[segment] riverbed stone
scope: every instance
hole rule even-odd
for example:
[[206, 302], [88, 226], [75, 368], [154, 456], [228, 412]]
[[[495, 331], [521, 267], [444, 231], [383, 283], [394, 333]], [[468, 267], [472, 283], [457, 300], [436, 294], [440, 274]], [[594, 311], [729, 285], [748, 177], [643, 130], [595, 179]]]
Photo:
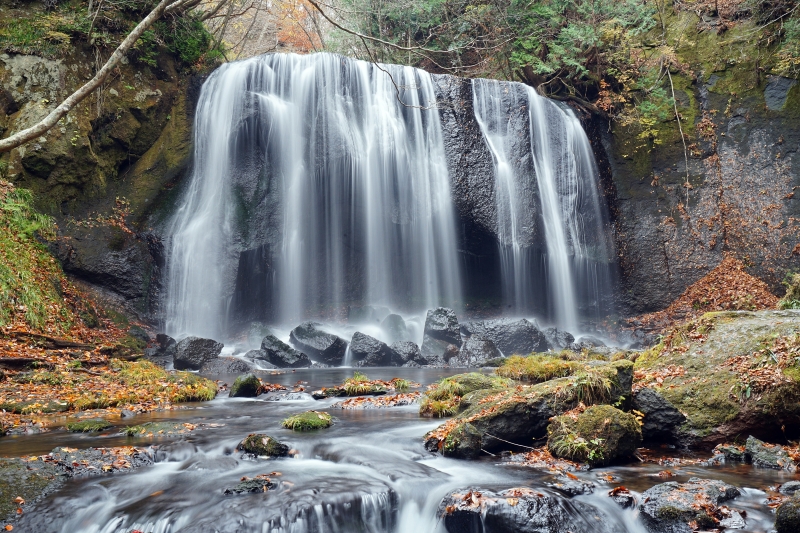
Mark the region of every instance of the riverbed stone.
[[690, 478], [687, 483], [669, 482], [656, 485], [642, 493], [642, 503], [639, 507], [641, 518], [650, 533], [691, 533], [695, 530], [688, 524], [694, 522], [702, 530], [714, 528], [717, 522], [708, 510], [733, 499], [742, 493], [736, 487], [721, 481], [696, 478]]
[[790, 481], [782, 484], [779, 488], [779, 492], [782, 494], [791, 496], [800, 493], [800, 481]]
[[237, 377], [230, 389], [229, 397], [256, 397], [258, 394], [261, 387], [261, 382], [253, 373], [247, 374]]
[[442, 359], [449, 344], [458, 347], [462, 344], [457, 316], [453, 310], [448, 308], [440, 307], [427, 312], [421, 349], [422, 355], [430, 362]]
[[[606, 533], [611, 531], [603, 512], [593, 506], [583, 502], [570, 500], [555, 494], [545, 493], [526, 487], [521, 487], [499, 491], [495, 491], [478, 488], [468, 488], [446, 495], [440, 503], [438, 513], [442, 518], [444, 526], [449, 533], [563, 533], [568, 531], [572, 533]], [[586, 520], [585, 516], [595, 517], [591, 520]]]
[[779, 445], [768, 444], [750, 435], [745, 443], [745, 453], [754, 466], [763, 468], [784, 469], [792, 471], [796, 471], [796, 465], [787, 452]]
[[641, 431], [644, 441], [659, 441], [670, 440], [674, 437], [676, 430], [685, 420], [685, 416], [673, 406], [658, 392], [654, 388], [644, 387], [633, 394], [633, 408], [643, 414]]
[[491, 340], [476, 336], [472, 336], [465, 341], [455, 357], [451, 358], [448, 362], [449, 366], [472, 368], [479, 368], [484, 366], [489, 361], [503, 356]]
[[535, 352], [542, 352], [547, 351], [548, 345], [545, 335], [541, 332], [537, 325], [525, 319], [514, 320], [510, 318], [470, 322], [461, 325], [461, 332], [465, 337], [478, 336], [487, 340], [491, 340], [500, 351], [506, 356], [517, 354], [525, 355]]
[[250, 434], [237, 445], [237, 450], [260, 457], [283, 457], [288, 456], [290, 450], [289, 446], [268, 435], [262, 434]]
[[239, 374], [245, 372], [249, 372], [251, 369], [251, 365], [247, 362], [236, 357], [219, 357], [215, 359], [204, 363], [200, 369], [200, 373], [212, 375], [225, 374]]
[[313, 322], [305, 322], [292, 330], [290, 334], [290, 342], [296, 349], [308, 355], [310, 359], [329, 365], [338, 366], [342, 364], [347, 349], [348, 343], [343, 339], [333, 334], [325, 332], [320, 329], [321, 324]]
[[350, 353], [353, 360], [359, 366], [371, 367], [386, 366], [401, 366], [404, 362], [401, 356], [387, 345], [381, 341], [363, 333], [356, 331], [353, 336], [350, 343]]
[[174, 366], [176, 370], [198, 370], [206, 363], [218, 357], [223, 348], [223, 344], [213, 340], [190, 336], [178, 342], [175, 348], [174, 361]]
[[260, 350], [264, 355], [264, 360], [278, 368], [301, 368], [311, 366], [311, 361], [306, 354], [296, 350], [273, 335], [266, 335], [261, 342]]

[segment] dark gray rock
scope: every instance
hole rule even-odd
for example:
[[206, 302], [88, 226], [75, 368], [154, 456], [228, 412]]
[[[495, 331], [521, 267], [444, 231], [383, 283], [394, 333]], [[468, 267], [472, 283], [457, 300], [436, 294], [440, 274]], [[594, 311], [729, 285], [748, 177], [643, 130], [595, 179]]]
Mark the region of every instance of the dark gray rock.
[[501, 357], [501, 354], [492, 341], [475, 336], [472, 336], [464, 342], [456, 356], [448, 361], [448, 365], [456, 367], [479, 368], [484, 366], [486, 362]]
[[237, 445], [237, 450], [259, 457], [283, 457], [288, 456], [290, 450], [289, 446], [268, 435], [262, 434], [250, 434]]
[[796, 83], [797, 85], [797, 80], [780, 76], [768, 76], [768, 82], [765, 88], [764, 95], [767, 108], [773, 111], [778, 111], [782, 110], [786, 102], [789, 92]]
[[552, 327], [548, 327], [542, 331], [550, 349], [554, 351], [560, 351], [570, 347], [575, 340], [573, 335], [568, 332]]
[[547, 486], [559, 492], [568, 496], [574, 496], [586, 494], [591, 494], [594, 492], [595, 484], [591, 482], [584, 481], [579, 479], [572, 479], [565, 476], [561, 476], [556, 481], [547, 483]]
[[199, 370], [204, 364], [217, 358], [223, 349], [223, 344], [213, 340], [190, 336], [180, 341], [175, 347], [174, 362], [175, 369], [180, 370]]
[[343, 362], [348, 343], [343, 339], [333, 334], [327, 333], [319, 329], [320, 324], [312, 322], [305, 322], [292, 330], [290, 334], [290, 342], [296, 349], [308, 355], [310, 359], [329, 365], [338, 366]]
[[533, 352], [543, 352], [547, 350], [548, 344], [544, 335], [537, 326], [526, 319], [515, 320], [509, 319], [499, 319], [466, 323], [461, 326], [461, 331], [466, 337], [477, 336], [492, 341], [499, 350], [506, 356], [517, 354], [526, 355]]
[[662, 440], [674, 440], [677, 428], [684, 422], [686, 416], [682, 414], [654, 389], [646, 387], [633, 394], [633, 408], [644, 414], [642, 429], [642, 436], [645, 441]]
[[358, 366], [372, 367], [383, 366], [400, 366], [405, 362], [400, 355], [384, 343], [368, 335], [359, 332], [355, 332], [349, 346], [352, 359]]
[[256, 397], [261, 389], [261, 381], [253, 374], [248, 374], [237, 377], [230, 389], [229, 397]]
[[409, 341], [400, 341], [392, 344], [390, 348], [398, 354], [402, 360], [404, 365], [412, 362], [421, 365], [427, 364], [427, 362], [421, 355], [420, 347], [416, 343]]
[[581, 337], [575, 342], [570, 345], [570, 349], [574, 351], [579, 352], [584, 349], [601, 348], [606, 346], [603, 341], [595, 337], [586, 335]]
[[165, 351], [177, 345], [177, 342], [171, 337], [163, 333], [156, 334], [156, 341], [159, 346], [160, 350]]
[[745, 449], [745, 453], [754, 466], [763, 468], [784, 469], [794, 470], [796, 466], [794, 462], [785, 450], [779, 445], [774, 445], [768, 444], [750, 435], [746, 442]]
[[782, 484], [779, 488], [779, 493], [786, 495], [794, 495], [800, 491], [800, 481], [790, 481]]
[[298, 368], [311, 366], [311, 361], [306, 354], [294, 349], [273, 335], [267, 335], [262, 340], [260, 350], [265, 355], [264, 360], [278, 368]]
[[606, 533], [615, 530], [601, 510], [584, 502], [567, 500], [564, 497], [538, 491], [525, 487], [497, 492], [475, 488], [465, 489], [446, 496], [439, 505], [438, 515], [443, 517], [444, 526], [449, 533]]
[[624, 509], [633, 508], [636, 504], [636, 499], [632, 493], [627, 489], [621, 486], [609, 491], [609, 497], [619, 506]]
[[267, 356], [266, 352], [260, 349], [255, 350], [250, 350], [244, 354], [244, 358], [249, 361], [253, 362], [263, 369], [277, 369], [278, 367], [267, 360]]
[[422, 356], [429, 360], [441, 359], [449, 345], [454, 345], [458, 348], [461, 344], [461, 336], [459, 330], [459, 324], [455, 313], [452, 309], [440, 307], [427, 312], [422, 344], [421, 348]]
[[205, 363], [200, 370], [201, 373], [214, 375], [221, 374], [238, 374], [244, 372], [249, 372], [251, 369], [251, 365], [241, 359], [234, 357], [220, 357]]
[[779, 533], [796, 533], [800, 532], [800, 499], [795, 497], [785, 502], [777, 509], [776, 513], [775, 530]]
[[396, 314], [390, 314], [382, 321], [381, 326], [385, 333], [390, 344], [397, 342], [406, 341], [410, 339], [409, 333], [405, 321], [401, 316]]
[[694, 521], [701, 529], [711, 529], [716, 525], [716, 521], [701, 504], [708, 503], [715, 507], [742, 494], [737, 488], [721, 481], [693, 478], [685, 483], [670, 482], [659, 484], [642, 493], [642, 503], [639, 507], [641, 518], [650, 533], [690, 533], [694, 530], [688, 525]]

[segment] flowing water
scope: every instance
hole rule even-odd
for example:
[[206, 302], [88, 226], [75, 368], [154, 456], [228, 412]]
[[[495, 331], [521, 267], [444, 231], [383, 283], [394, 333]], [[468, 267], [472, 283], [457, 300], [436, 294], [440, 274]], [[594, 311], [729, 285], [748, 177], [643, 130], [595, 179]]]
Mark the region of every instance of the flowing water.
[[[262, 287], [244, 289], [266, 295], [253, 305], [273, 308], [272, 321], [295, 322], [321, 309], [342, 309], [350, 300], [416, 310], [442, 305], [458, 306], [462, 296], [457, 260], [455, 221], [438, 112], [430, 74], [408, 67], [375, 65], [328, 54], [305, 56], [273, 54], [227, 64], [216, 70], [205, 84], [198, 104], [195, 131], [195, 165], [189, 190], [173, 223], [168, 284], [168, 332], [178, 336], [192, 333], [219, 338], [230, 305], [242, 307], [253, 295], [247, 294], [229, 301], [239, 279]], [[253, 282], [241, 251], [263, 251], [250, 254], [269, 273]]]
[[[74, 479], [41, 503], [28, 507], [13, 531], [44, 533], [129, 533], [134, 530], [156, 533], [198, 532], [391, 533], [445, 533], [437, 508], [444, 495], [471, 487], [490, 489], [529, 487], [550, 494], [551, 475], [501, 458], [487, 456], [477, 461], [450, 460], [423, 450], [422, 436], [441, 422], [418, 417], [417, 406], [357, 411], [329, 409], [334, 400], [265, 401], [261, 399], [232, 399], [222, 396], [216, 400], [175, 411], [142, 415], [124, 421], [130, 425], [152, 420], [223, 424], [181, 437], [160, 439], [159, 463], [129, 473]], [[602, 481], [611, 472], [631, 490], [639, 492], [663, 481], [655, 474], [666, 467], [643, 464], [578, 472], [578, 477], [597, 484], [594, 493], [563, 501], [568, 510], [592, 522], [600, 515], [597, 532], [645, 533], [635, 511], [618, 508], [605, 494], [614, 486]], [[766, 506], [764, 488], [797, 477], [789, 473], [740, 467], [689, 467], [671, 468], [678, 476], [672, 480], [684, 481], [693, 476], [724, 480], [747, 490], [730, 505], [747, 511], [747, 532], [767, 532], [774, 520]], [[21, 437], [6, 437], [0, 441], [0, 456], [43, 454], [57, 446], [149, 445], [153, 440], [125, 438], [111, 430], [100, 437], [57, 432]], [[282, 440], [300, 452], [300, 457], [274, 460], [247, 460], [234, 450], [237, 443], [251, 432], [263, 432]], [[334, 427], [316, 432], [298, 433], [280, 428], [280, 420], [290, 414], [310, 409], [327, 410], [337, 417]], [[342, 369], [300, 370], [266, 377], [290, 386], [301, 379], [311, 388], [339, 383], [350, 373]], [[242, 477], [271, 473], [282, 485], [267, 493], [224, 495], [224, 489], [235, 486]], [[400, 376], [426, 384], [454, 372], [432, 369], [370, 369], [370, 377], [385, 379]], [[593, 512], [576, 509], [580, 502], [593, 507]]]
[[[547, 316], [561, 327], [575, 332], [581, 318], [597, 318], [605, 305], [604, 301], [611, 286], [613, 248], [599, 189], [599, 174], [588, 139], [573, 112], [537, 94], [535, 90], [522, 84], [475, 78], [472, 82], [475, 116], [494, 159], [499, 240], [504, 298], [518, 312], [530, 311], [542, 297], [548, 302]], [[541, 279], [533, 279], [532, 274], [538, 270], [544, 273]], [[543, 254], [537, 255], [535, 250], [543, 244]], [[537, 268], [537, 261], [543, 262], [542, 268]]]

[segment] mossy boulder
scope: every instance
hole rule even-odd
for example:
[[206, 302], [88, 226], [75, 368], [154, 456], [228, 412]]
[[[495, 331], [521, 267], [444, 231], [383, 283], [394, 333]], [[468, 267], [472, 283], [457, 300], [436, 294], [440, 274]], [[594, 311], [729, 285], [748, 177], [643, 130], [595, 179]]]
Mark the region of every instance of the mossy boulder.
[[796, 533], [800, 532], [800, 498], [795, 497], [785, 502], [777, 509], [776, 513], [775, 530], [779, 533]]
[[608, 464], [620, 459], [632, 458], [642, 441], [642, 432], [638, 422], [634, 416], [609, 405], [594, 405], [575, 417], [564, 415], [553, 418], [548, 430], [548, 449], [555, 456], [588, 463], [594, 466]]
[[232, 386], [231, 387], [229, 395], [231, 397], [257, 397], [261, 387], [261, 381], [252, 373], [237, 377]]
[[503, 377], [484, 374], [475, 372], [446, 377], [442, 379], [427, 390], [420, 403], [420, 415], [425, 416], [440, 417], [451, 416], [464, 408], [463, 401], [479, 391], [489, 392], [509, 387], [513, 384], [512, 380]]
[[[644, 352], [636, 361], [638, 387], [650, 387], [672, 408], [686, 417], [684, 422], [676, 425], [671, 434], [661, 436], [690, 447], [710, 448], [717, 444], [733, 441], [736, 437], [749, 434], [765, 440], [792, 438], [800, 434], [800, 382], [795, 376], [800, 374], [796, 359], [791, 354], [800, 347], [800, 310], [778, 311], [733, 311], [710, 313], [669, 332], [660, 344]], [[647, 428], [651, 416], [645, 412], [644, 423]]]
[[237, 445], [237, 450], [257, 456], [262, 457], [283, 457], [288, 456], [290, 450], [288, 446], [267, 435], [261, 434], [250, 434]]
[[425, 436], [425, 447], [431, 451], [442, 450], [450, 433], [465, 431], [459, 426], [470, 423], [482, 437], [479, 439], [472, 437], [454, 442], [449, 446], [448, 454], [459, 457], [474, 457], [482, 450], [493, 451], [509, 448], [509, 442], [529, 446], [531, 440], [544, 437], [551, 418], [574, 408], [581, 403], [585, 405], [604, 404], [616, 404], [630, 397], [633, 374], [633, 363], [628, 360], [588, 365], [581, 371], [572, 376], [556, 379], [539, 384], [476, 392], [467, 396], [470, 405], [457, 416]]
[[284, 428], [296, 431], [309, 431], [328, 428], [332, 425], [333, 419], [331, 415], [327, 413], [318, 411], [308, 411], [299, 414], [293, 415], [283, 420], [281, 424]]
[[779, 445], [768, 444], [750, 435], [746, 441], [745, 450], [745, 456], [754, 466], [763, 468], [784, 469], [792, 471], [796, 471], [796, 465], [785, 449]]
[[449, 432], [442, 443], [441, 452], [443, 455], [463, 459], [474, 459], [480, 454], [482, 433], [470, 423], [465, 423], [457, 426], [456, 428]]

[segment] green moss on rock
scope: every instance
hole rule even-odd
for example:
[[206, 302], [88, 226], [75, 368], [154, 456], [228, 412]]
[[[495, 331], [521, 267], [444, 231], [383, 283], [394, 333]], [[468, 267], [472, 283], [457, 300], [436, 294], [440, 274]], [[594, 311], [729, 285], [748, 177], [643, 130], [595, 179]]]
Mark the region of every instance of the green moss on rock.
[[261, 381], [252, 373], [237, 377], [230, 389], [229, 397], [256, 397], [261, 389]]
[[554, 456], [588, 463], [592, 465], [605, 465], [619, 459], [632, 457], [643, 440], [640, 425], [634, 416], [608, 405], [596, 405], [589, 408], [575, 418], [567, 415], [555, 417], [548, 428], [548, 448]]
[[92, 432], [99, 432], [112, 427], [112, 424], [106, 420], [102, 419], [90, 419], [88, 420], [84, 420], [68, 423], [65, 427], [71, 432], [79, 432], [83, 433]]
[[281, 422], [282, 427], [297, 431], [308, 431], [329, 428], [332, 424], [332, 416], [328, 413], [317, 411], [309, 411], [299, 414], [293, 415], [285, 419]]

